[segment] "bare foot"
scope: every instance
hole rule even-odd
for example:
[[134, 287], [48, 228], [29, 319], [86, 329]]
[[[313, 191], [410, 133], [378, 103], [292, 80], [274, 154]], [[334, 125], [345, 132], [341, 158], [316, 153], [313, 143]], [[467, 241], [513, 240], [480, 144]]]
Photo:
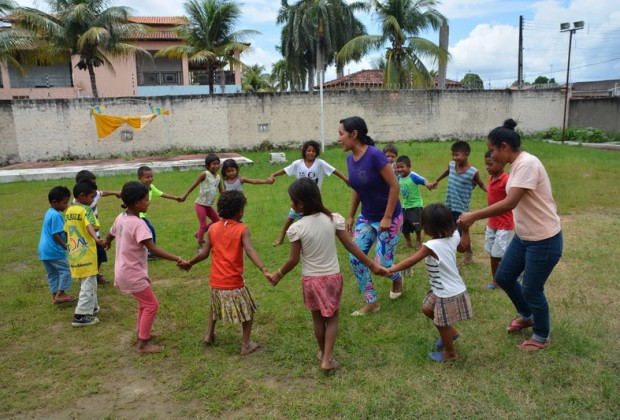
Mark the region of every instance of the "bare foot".
[[360, 316], [369, 314], [380, 310], [380, 304], [376, 302], [372, 303], [368, 303], [363, 307], [362, 308], [351, 313], [352, 316]]
[[204, 336], [203, 343], [208, 346], [213, 345], [215, 340], [215, 336], [212, 334], [208, 334]]
[[243, 356], [251, 353], [258, 349], [260, 347], [258, 343], [251, 341], [250, 341], [246, 344], [242, 343], [241, 348], [241, 352], [239, 353]]
[[275, 240], [272, 244], [273, 247], [277, 247], [281, 245], [283, 241], [283, 240], [279, 238], [280, 239]]
[[149, 343], [145, 344], [138, 344], [136, 348], [139, 353], [158, 353], [163, 351], [164, 347]]
[[325, 371], [331, 371], [335, 369], [339, 366], [337, 362], [333, 358], [327, 363], [323, 362], [321, 365], [321, 369]]
[[320, 349], [316, 354], [316, 358], [320, 361], [322, 361], [323, 357], [323, 353]]

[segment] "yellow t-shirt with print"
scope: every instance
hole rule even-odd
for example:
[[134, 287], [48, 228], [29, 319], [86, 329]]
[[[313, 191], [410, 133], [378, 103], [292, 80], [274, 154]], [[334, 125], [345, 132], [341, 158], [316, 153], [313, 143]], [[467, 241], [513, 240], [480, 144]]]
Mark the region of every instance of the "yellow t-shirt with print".
[[89, 206], [77, 203], [70, 206], [65, 213], [65, 231], [67, 235], [67, 239], [71, 277], [77, 279], [92, 276], [98, 274], [96, 243], [87, 230], [87, 225], [92, 225], [94, 229], [100, 228], [99, 223], [92, 210]]

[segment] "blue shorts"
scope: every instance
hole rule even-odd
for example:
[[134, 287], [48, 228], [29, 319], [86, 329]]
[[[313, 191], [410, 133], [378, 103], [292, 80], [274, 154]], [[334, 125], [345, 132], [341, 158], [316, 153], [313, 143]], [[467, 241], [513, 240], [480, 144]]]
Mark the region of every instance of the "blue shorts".
[[301, 212], [296, 212], [291, 208], [288, 215], [288, 218], [294, 220], [298, 220], [302, 218], [303, 217], [303, 213]]

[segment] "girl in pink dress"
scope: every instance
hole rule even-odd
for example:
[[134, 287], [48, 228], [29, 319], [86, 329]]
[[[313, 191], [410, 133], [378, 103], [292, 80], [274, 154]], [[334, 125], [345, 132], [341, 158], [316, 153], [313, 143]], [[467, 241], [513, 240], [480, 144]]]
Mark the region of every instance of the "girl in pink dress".
[[138, 310], [136, 327], [138, 335], [137, 351], [141, 353], [161, 352], [164, 348], [149, 341], [156, 336], [150, 333], [158, 310], [158, 301], [152, 290], [151, 283], [148, 273], [147, 257], [149, 253], [161, 258], [177, 262], [177, 265], [183, 262], [182, 258], [169, 253], [156, 246], [152, 238], [152, 234], [146, 223], [139, 216], [140, 212], [146, 212], [149, 205], [149, 189], [144, 183], [133, 181], [125, 184], [121, 192], [122, 206], [126, 211], [117, 216], [106, 238], [106, 249], [110, 246], [111, 242], [116, 238], [115, 276], [114, 285], [124, 293], [132, 294], [138, 303]]

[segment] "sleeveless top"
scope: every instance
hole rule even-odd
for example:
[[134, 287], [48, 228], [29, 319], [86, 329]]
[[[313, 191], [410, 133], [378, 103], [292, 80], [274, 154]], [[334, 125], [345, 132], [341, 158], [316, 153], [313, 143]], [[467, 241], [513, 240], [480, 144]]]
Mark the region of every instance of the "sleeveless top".
[[238, 191], [242, 191], [242, 185], [241, 178], [237, 177], [234, 181], [233, 183], [230, 183], [226, 180], [223, 181], [223, 183], [225, 191], [234, 190]]
[[449, 175], [446, 199], [446, 204], [451, 211], [463, 213], [469, 211], [470, 202], [473, 190], [475, 186], [473, 179], [478, 170], [472, 166], [466, 171], [460, 174], [456, 170], [456, 164], [453, 160], [449, 164]]
[[218, 186], [220, 182], [220, 175], [213, 176], [212, 172], [205, 171], [206, 176], [204, 181], [200, 185], [199, 195], [194, 203], [209, 207], [213, 206], [218, 189]]

